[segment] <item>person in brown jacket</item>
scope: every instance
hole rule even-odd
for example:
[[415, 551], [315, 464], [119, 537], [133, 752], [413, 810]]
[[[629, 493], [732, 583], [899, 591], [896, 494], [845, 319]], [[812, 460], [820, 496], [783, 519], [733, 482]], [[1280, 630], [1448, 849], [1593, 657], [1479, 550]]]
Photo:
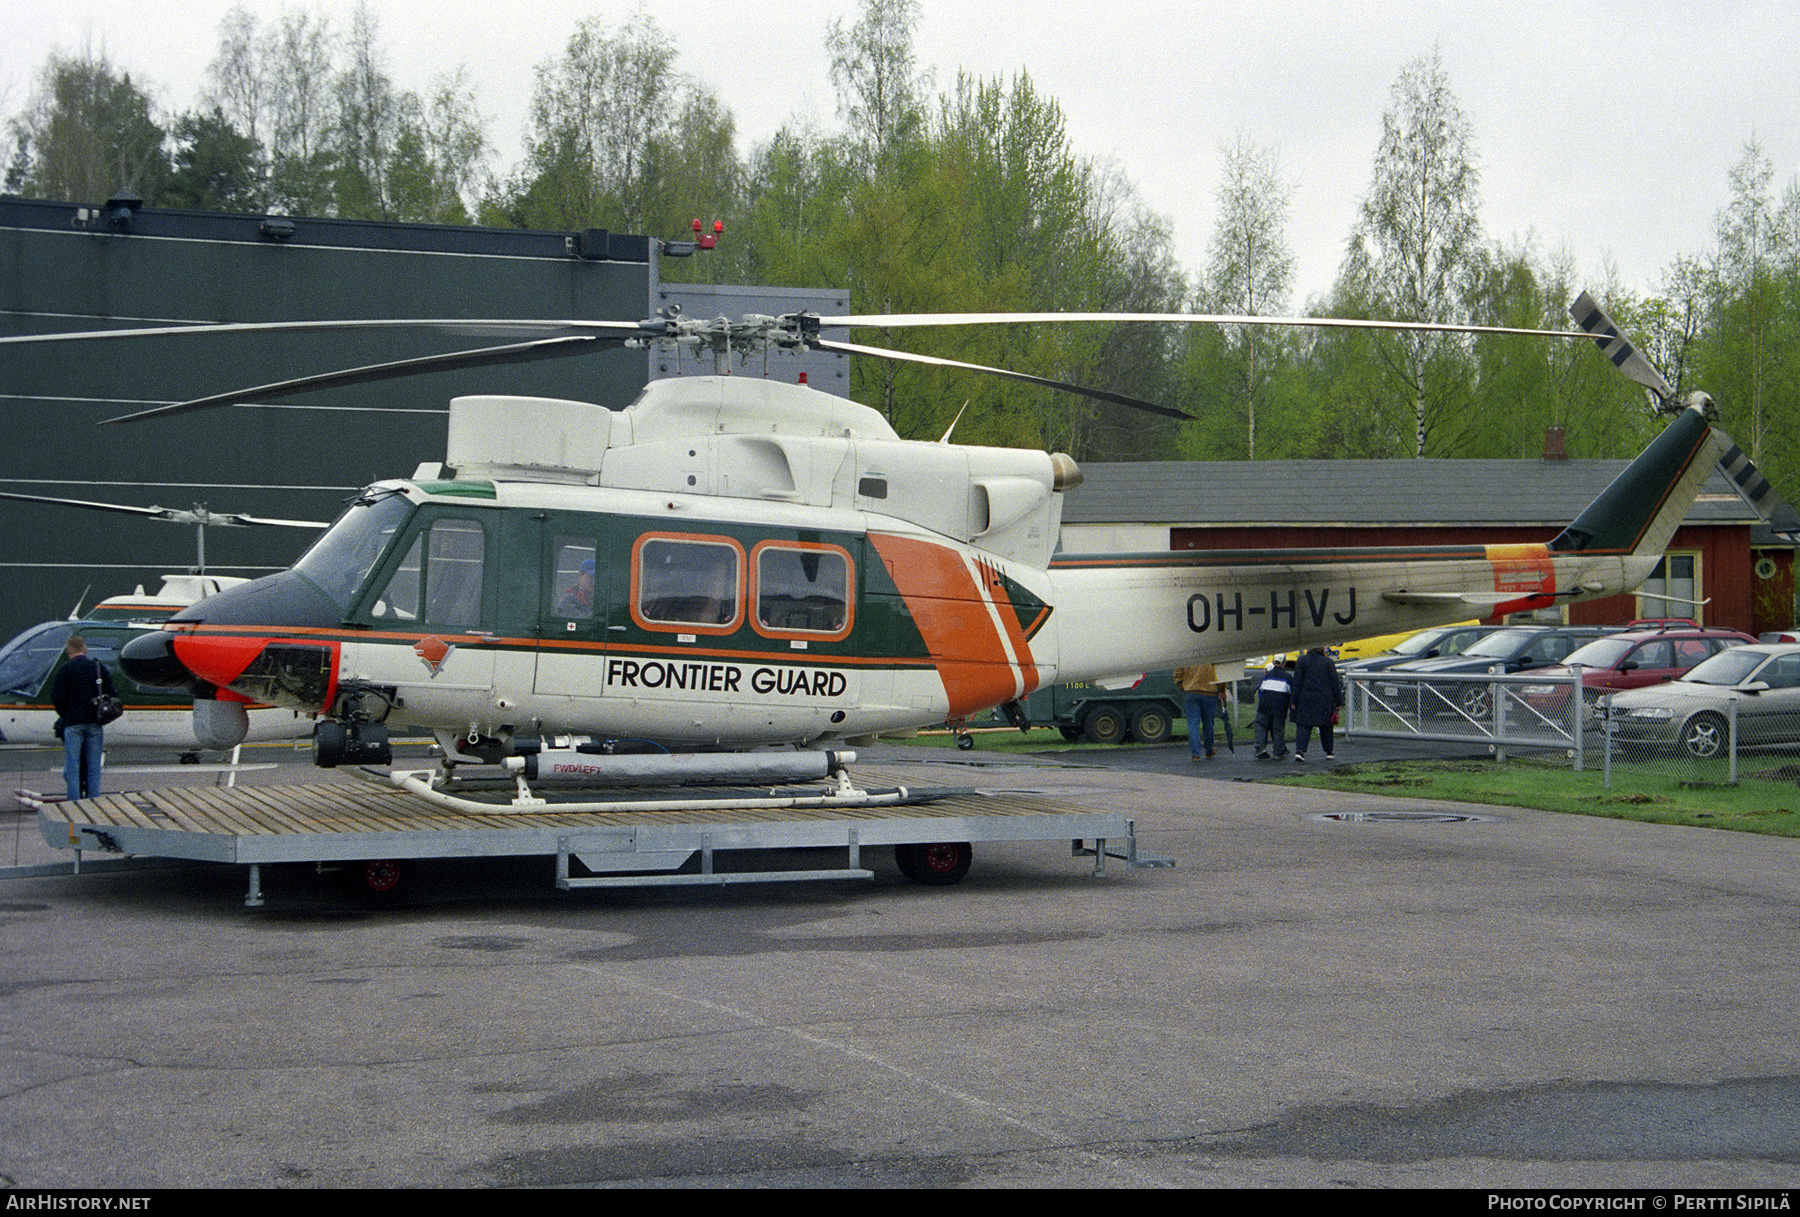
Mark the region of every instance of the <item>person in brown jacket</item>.
[[[1173, 676], [1175, 683], [1184, 693], [1184, 705], [1191, 759], [1197, 761], [1202, 760], [1202, 744], [1205, 759], [1215, 756], [1215, 722], [1221, 712], [1224, 684], [1218, 680], [1215, 665], [1208, 663], [1174, 669]], [[1200, 723], [1200, 732], [1196, 734], [1195, 723]]]

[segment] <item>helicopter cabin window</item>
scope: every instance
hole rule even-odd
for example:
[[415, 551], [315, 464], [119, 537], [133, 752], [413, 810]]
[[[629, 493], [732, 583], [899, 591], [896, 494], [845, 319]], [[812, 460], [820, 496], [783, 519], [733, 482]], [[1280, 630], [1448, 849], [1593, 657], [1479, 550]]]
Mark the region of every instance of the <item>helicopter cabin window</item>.
[[766, 636], [834, 639], [846, 637], [851, 627], [851, 560], [848, 552], [837, 546], [797, 542], [762, 542], [751, 552], [755, 577], [755, 629]]
[[593, 612], [597, 549], [596, 541], [591, 537], [558, 535], [553, 538], [551, 602], [553, 616], [573, 621], [591, 619]]
[[650, 630], [718, 634], [734, 632], [742, 624], [744, 551], [736, 541], [723, 537], [658, 534], [645, 534], [634, 545], [632, 613], [638, 625]]
[[438, 627], [468, 629], [480, 626], [486, 536], [480, 524], [469, 519], [439, 518], [415, 535], [398, 565], [394, 568], [385, 587], [369, 607], [369, 617], [378, 622], [415, 623]]

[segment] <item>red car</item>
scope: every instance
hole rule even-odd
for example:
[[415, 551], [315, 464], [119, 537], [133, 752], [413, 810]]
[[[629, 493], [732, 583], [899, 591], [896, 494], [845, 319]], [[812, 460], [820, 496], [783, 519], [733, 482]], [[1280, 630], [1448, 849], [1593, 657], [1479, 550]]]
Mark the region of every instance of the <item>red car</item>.
[[[1699, 663], [1726, 649], [1757, 641], [1751, 635], [1735, 630], [1672, 623], [1659, 628], [1634, 630], [1594, 640], [1570, 654], [1562, 666], [1540, 669], [1538, 675], [1566, 677], [1574, 664], [1583, 666], [1584, 701], [1591, 706], [1603, 692], [1650, 686], [1679, 678]], [[1568, 684], [1523, 685], [1519, 691], [1523, 701], [1547, 717], [1566, 716], [1569, 688]]]

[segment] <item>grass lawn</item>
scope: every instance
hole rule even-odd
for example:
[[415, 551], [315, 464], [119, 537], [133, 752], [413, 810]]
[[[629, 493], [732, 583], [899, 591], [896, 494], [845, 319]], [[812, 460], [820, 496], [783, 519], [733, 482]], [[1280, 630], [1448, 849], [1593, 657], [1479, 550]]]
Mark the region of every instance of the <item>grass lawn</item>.
[[[1568, 766], [1513, 756], [1503, 763], [1475, 760], [1377, 762], [1265, 777], [1264, 781], [1342, 791], [1451, 802], [1473, 802], [1634, 820], [1800, 836], [1800, 767], [1776, 757], [1747, 754], [1739, 760], [1739, 785], [1725, 785], [1725, 762], [1663, 764], [1661, 773], [1630, 766], [1615, 767], [1611, 789], [1604, 788], [1598, 767], [1575, 773]], [[976, 752], [1029, 753], [1106, 751], [1118, 745], [1066, 742], [1054, 728], [1035, 728], [1026, 734], [1007, 727], [976, 729]], [[955, 748], [955, 736], [939, 729], [894, 742], [920, 747]], [[1186, 740], [1185, 723], [1176, 720], [1171, 741]], [[1250, 739], [1248, 724], [1236, 728], [1240, 747]]]
[[1740, 759], [1740, 782], [1736, 787], [1723, 784], [1723, 765], [1717, 775], [1718, 783], [1681, 780], [1668, 774], [1615, 769], [1611, 789], [1604, 788], [1598, 768], [1575, 773], [1569, 767], [1514, 757], [1502, 763], [1480, 760], [1375, 762], [1271, 779], [1283, 784], [1431, 800], [1515, 806], [1649, 822], [1719, 828], [1800, 837], [1800, 772], [1777, 761], [1747, 756]]
[[[972, 730], [976, 751], [1024, 754], [1099, 751], [1115, 749], [1121, 745], [1066, 741], [1055, 727], [1035, 727], [1023, 733], [1015, 728], [983, 725]], [[956, 737], [951, 732], [940, 728], [905, 737], [883, 737], [883, 743], [923, 747], [956, 748]], [[1177, 718], [1172, 723], [1168, 743], [1185, 743], [1187, 736], [1185, 720]], [[1247, 720], [1234, 728], [1237, 745], [1242, 749], [1250, 744], [1252, 728]], [[1222, 720], [1216, 730], [1217, 745], [1221, 751], [1226, 747]]]

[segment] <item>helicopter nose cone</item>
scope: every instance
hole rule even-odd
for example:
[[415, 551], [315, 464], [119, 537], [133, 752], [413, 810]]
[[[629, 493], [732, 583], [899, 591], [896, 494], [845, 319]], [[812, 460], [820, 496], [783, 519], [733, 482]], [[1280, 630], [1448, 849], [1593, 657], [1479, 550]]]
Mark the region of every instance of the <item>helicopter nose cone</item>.
[[174, 653], [175, 633], [164, 630], [157, 630], [131, 639], [120, 651], [120, 665], [127, 677], [140, 686], [194, 691], [201, 683]]

